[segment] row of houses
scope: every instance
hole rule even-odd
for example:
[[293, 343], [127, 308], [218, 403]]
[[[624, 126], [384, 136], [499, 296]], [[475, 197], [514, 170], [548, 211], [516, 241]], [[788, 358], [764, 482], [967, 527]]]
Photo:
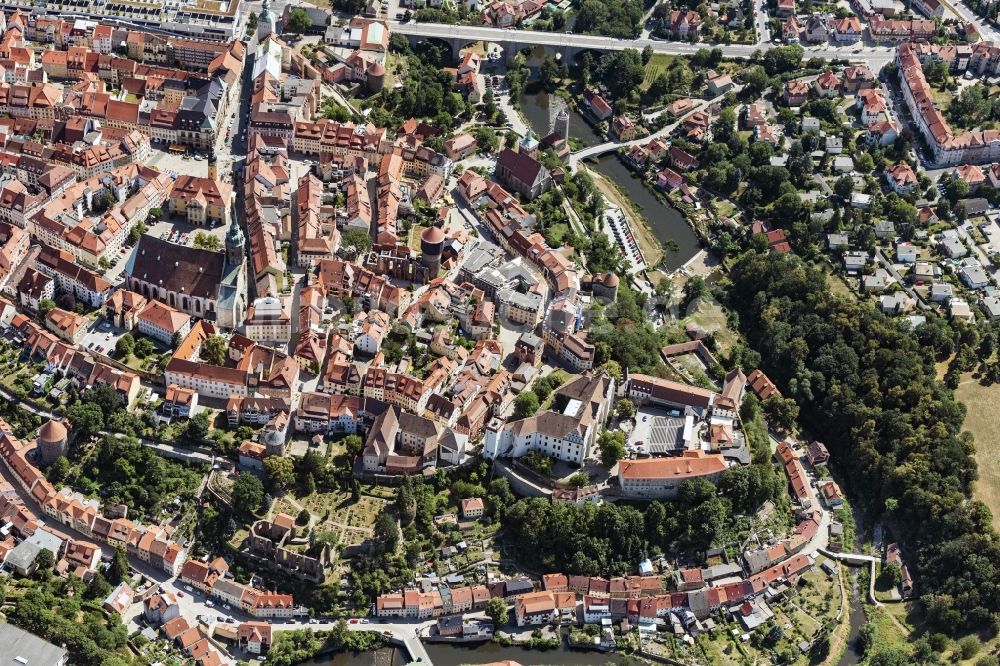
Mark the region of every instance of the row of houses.
[[295, 605], [293, 595], [263, 590], [236, 581], [226, 576], [229, 569], [228, 563], [221, 557], [211, 561], [187, 560], [179, 571], [180, 580], [220, 602], [239, 609], [255, 618], [292, 618], [304, 615], [306, 610]]
[[935, 163], [940, 166], [953, 166], [966, 163], [978, 164], [1000, 160], [1000, 130], [972, 130], [958, 133], [953, 130], [942, 112], [935, 104], [930, 85], [923, 74], [922, 62], [929, 60], [946, 60], [955, 71], [971, 71], [981, 74], [996, 74], [1000, 69], [1000, 51], [991, 42], [981, 42], [963, 49], [955, 48], [949, 50], [922, 48], [918, 45], [907, 43], [900, 44], [896, 52], [896, 61], [900, 72], [902, 93], [914, 122], [931, 149]]

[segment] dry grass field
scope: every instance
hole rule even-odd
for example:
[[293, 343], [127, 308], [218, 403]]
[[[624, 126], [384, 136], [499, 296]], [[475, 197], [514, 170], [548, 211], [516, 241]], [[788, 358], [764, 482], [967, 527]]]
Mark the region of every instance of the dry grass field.
[[955, 396], [968, 408], [964, 427], [975, 436], [976, 458], [979, 468], [979, 480], [976, 485], [975, 496], [989, 506], [993, 514], [993, 527], [1000, 530], [1000, 451], [1000, 410], [995, 409], [1000, 397], [1000, 386], [984, 386], [970, 376], [964, 376]]

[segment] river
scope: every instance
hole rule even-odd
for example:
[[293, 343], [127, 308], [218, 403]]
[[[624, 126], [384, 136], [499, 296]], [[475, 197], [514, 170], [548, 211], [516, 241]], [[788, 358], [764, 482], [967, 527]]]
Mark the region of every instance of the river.
[[[851, 576], [852, 580], [851, 590], [849, 594], [850, 605], [849, 609], [850, 631], [847, 646], [837, 666], [855, 666], [860, 663], [863, 658], [858, 642], [861, 627], [866, 621], [866, 616], [864, 612], [862, 601], [860, 597], [861, 593], [858, 588], [857, 574], [852, 572]], [[841, 567], [841, 575], [847, 575], [848, 571], [847, 567]]]
[[356, 653], [338, 653], [301, 663], [299, 666], [403, 666], [408, 663], [408, 656], [405, 649], [397, 648], [385, 648], [372, 652]]
[[506, 647], [493, 643], [484, 643], [470, 647], [465, 647], [440, 644], [429, 644], [425, 646], [433, 666], [458, 666], [466, 664], [483, 664], [508, 660], [516, 661], [523, 666], [602, 666], [609, 663], [620, 663], [619, 655], [588, 651], [579, 651], [566, 649], [541, 651], [512, 646]]
[[[541, 651], [511, 646], [505, 647], [491, 642], [473, 645], [424, 644], [433, 666], [459, 666], [467, 664], [484, 664], [509, 660], [515, 661], [524, 666], [601, 666], [620, 663], [620, 655], [588, 651], [578, 651], [566, 649]], [[405, 649], [386, 648], [375, 652], [355, 654], [349, 653], [340, 653], [306, 662], [299, 666], [402, 666], [407, 663]]]
[[[595, 162], [590, 162], [588, 166], [604, 176], [620, 188], [642, 216], [647, 220], [654, 236], [664, 247], [663, 266], [668, 270], [674, 270], [682, 266], [694, 256], [700, 248], [699, 241], [680, 211], [662, 202], [646, 188], [641, 179], [620, 160], [615, 153], [609, 153]], [[550, 110], [550, 97], [537, 82], [529, 82], [520, 99], [521, 112], [530, 127], [540, 136], [546, 136], [551, 129]], [[597, 145], [606, 141], [579, 113], [570, 107], [570, 136], [578, 139], [585, 147]], [[534, 76], [543, 57], [544, 49], [536, 48], [527, 62]], [[676, 243], [677, 250], [668, 249], [669, 241]]]

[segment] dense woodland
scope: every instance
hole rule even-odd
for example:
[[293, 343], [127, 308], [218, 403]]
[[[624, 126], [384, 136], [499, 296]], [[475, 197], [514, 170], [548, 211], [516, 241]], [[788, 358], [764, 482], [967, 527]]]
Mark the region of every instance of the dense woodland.
[[159, 517], [162, 510], [175, 501], [182, 505], [194, 500], [205, 469], [183, 464], [166, 458], [135, 440], [106, 435], [83, 458], [76, 467], [60, 456], [46, 471], [49, 480], [56, 485], [68, 485], [90, 496], [99, 496], [105, 504], [123, 504], [129, 508], [129, 515], [137, 517], [146, 516]]
[[580, 33], [595, 34], [624, 39], [630, 39], [639, 38], [641, 31], [641, 22], [644, 11], [643, 3], [638, 0], [582, 0], [579, 5], [573, 30]]
[[55, 559], [50, 552], [43, 550], [39, 558], [49, 560], [39, 564], [39, 570], [29, 588], [20, 583], [17, 588], [0, 585], [0, 598], [15, 604], [7, 616], [8, 621], [24, 630], [67, 648], [73, 657], [72, 663], [82, 666], [125, 666], [139, 662], [132, 658], [126, 644], [129, 633], [118, 615], [104, 612], [101, 607], [103, 599], [111, 590], [101, 573], [96, 574], [90, 586], [74, 576], [67, 578], [55, 578], [50, 571]]
[[915, 334], [875, 310], [874, 306], [831, 294], [823, 275], [790, 254], [751, 252], [737, 261], [732, 272], [729, 300], [749, 345], [760, 354], [760, 364], [786, 394], [798, 401], [805, 426], [822, 435], [851, 492], [871, 520], [884, 519], [903, 544], [931, 623], [942, 630], [976, 629], [995, 624], [1000, 616], [1000, 542], [992, 527], [990, 510], [982, 503], [971, 499], [971, 485], [978, 478], [972, 436], [961, 431], [965, 409], [935, 375], [935, 347], [920, 344], [921, 329]]

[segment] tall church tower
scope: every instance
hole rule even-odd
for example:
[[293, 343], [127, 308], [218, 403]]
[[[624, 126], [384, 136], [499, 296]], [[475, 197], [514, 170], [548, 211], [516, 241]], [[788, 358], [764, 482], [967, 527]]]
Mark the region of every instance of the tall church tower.
[[242, 265], [245, 261], [246, 256], [245, 249], [245, 237], [238, 223], [233, 220], [227, 233], [225, 241], [225, 248], [228, 262], [230, 266], [235, 267]]
[[258, 44], [263, 42], [269, 36], [275, 33], [275, 22], [270, 10], [270, 0], [263, 0], [262, 11], [258, 17], [257, 32], [256, 36]]

